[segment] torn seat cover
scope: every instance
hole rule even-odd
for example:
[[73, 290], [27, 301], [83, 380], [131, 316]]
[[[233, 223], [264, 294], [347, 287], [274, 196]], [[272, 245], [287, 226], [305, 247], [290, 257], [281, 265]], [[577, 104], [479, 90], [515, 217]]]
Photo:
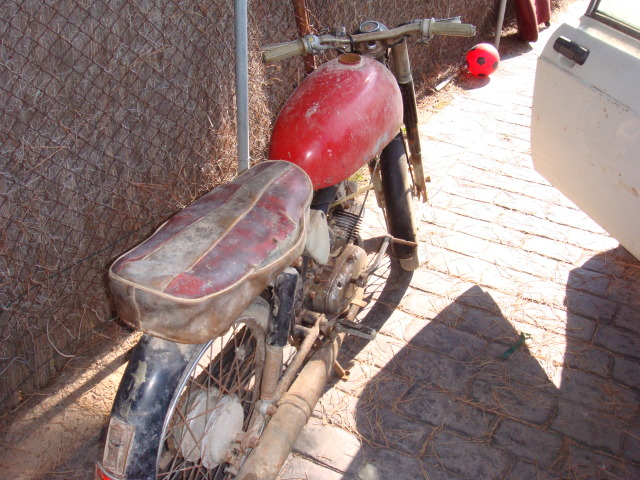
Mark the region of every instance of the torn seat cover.
[[269, 161], [258, 164], [227, 184], [217, 187], [175, 215], [144, 242], [116, 260], [108, 272], [117, 310], [122, 320], [148, 334], [181, 343], [202, 343], [224, 333], [250, 302], [266, 288], [276, 276], [304, 251], [309, 207], [313, 191], [310, 179], [304, 171], [292, 163], [281, 161]]

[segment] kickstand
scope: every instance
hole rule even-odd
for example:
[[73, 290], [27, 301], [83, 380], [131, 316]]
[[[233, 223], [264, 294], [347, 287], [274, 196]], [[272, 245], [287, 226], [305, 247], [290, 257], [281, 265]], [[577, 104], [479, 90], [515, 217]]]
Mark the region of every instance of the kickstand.
[[333, 366], [336, 373], [341, 380], [345, 380], [345, 381], [349, 378], [350, 372], [350, 370], [345, 370], [340, 364], [337, 360], [335, 360]]

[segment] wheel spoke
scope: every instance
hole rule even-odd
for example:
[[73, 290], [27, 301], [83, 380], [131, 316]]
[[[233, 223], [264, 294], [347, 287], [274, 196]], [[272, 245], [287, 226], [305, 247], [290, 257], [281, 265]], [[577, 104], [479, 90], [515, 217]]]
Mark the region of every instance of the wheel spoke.
[[[190, 452], [182, 451], [186, 440], [194, 454], [198, 452], [207, 433], [207, 426], [194, 429], [196, 419], [207, 419], [219, 406], [219, 400], [226, 396], [234, 396], [240, 403], [244, 412], [243, 430], [248, 427], [255, 403], [256, 369], [256, 341], [250, 328], [246, 327], [240, 328], [234, 327], [231, 334], [216, 340], [204, 349], [191, 370], [190, 375], [179, 396], [165, 432], [161, 455], [163, 471], [157, 475], [160, 480], [179, 480], [225, 479], [229, 477], [223, 472], [227, 464], [222, 464], [210, 470], [204, 467], [200, 459], [196, 462], [188, 461], [191, 456]], [[195, 410], [197, 402], [201, 405], [204, 400], [204, 405]]]

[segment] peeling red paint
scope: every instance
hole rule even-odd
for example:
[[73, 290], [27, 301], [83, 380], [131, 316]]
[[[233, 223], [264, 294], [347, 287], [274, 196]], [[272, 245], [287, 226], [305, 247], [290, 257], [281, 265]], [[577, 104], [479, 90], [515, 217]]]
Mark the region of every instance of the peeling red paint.
[[310, 177], [315, 189], [332, 185], [347, 178], [377, 154], [398, 132], [402, 123], [402, 103], [401, 94], [392, 73], [378, 62], [368, 57], [361, 57], [357, 64], [345, 64], [336, 59], [325, 63], [303, 81], [284, 106], [277, 120], [272, 134], [269, 158], [290, 161], [302, 167]]

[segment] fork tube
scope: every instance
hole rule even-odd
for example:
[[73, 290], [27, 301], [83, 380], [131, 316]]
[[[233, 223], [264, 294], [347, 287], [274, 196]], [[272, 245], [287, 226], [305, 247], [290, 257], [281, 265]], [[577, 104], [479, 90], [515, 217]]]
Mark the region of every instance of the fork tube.
[[418, 129], [418, 118], [414, 84], [412, 76], [406, 40], [404, 40], [392, 47], [393, 71], [401, 91], [403, 102], [403, 122], [406, 128], [406, 133], [409, 152], [409, 160], [412, 167], [417, 197], [421, 197], [423, 202], [427, 200], [427, 193], [422, 161], [420, 140]]

